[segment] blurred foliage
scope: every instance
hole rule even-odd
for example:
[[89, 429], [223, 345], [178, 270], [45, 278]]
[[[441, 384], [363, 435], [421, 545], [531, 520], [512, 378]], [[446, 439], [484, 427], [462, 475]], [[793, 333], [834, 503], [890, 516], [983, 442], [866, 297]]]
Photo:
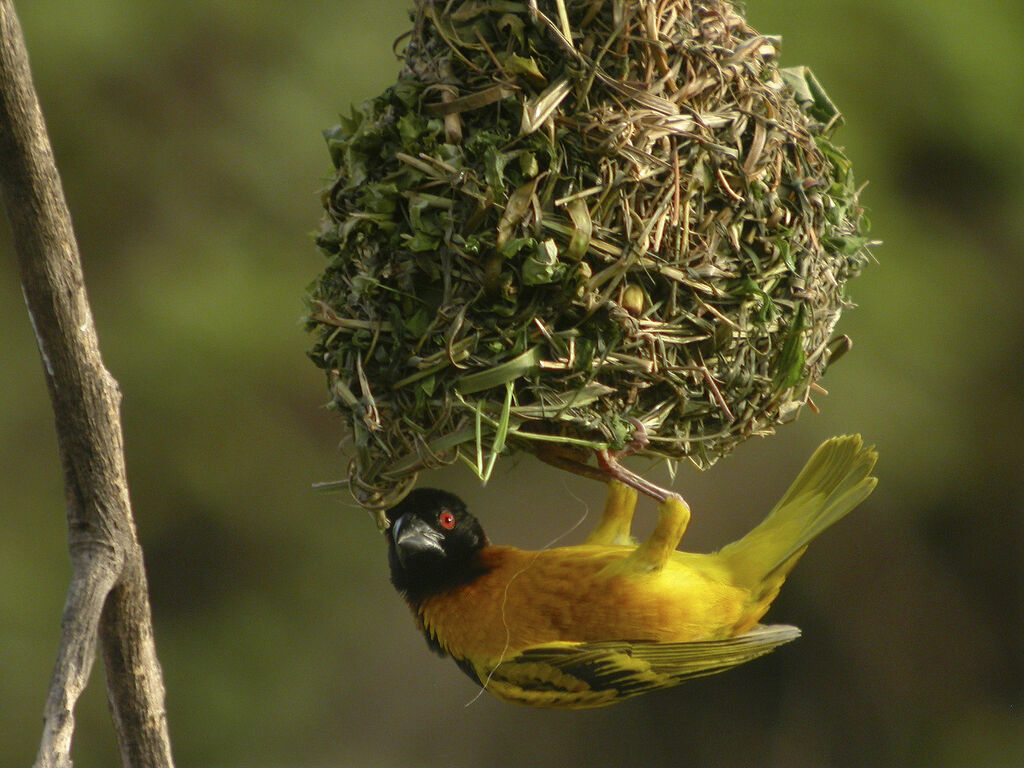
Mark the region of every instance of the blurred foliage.
[[[759, 31], [784, 35], [783, 63], [810, 65], [847, 116], [841, 138], [860, 178], [872, 180], [862, 199], [884, 245], [853, 291], [860, 308], [843, 316], [856, 347], [830, 372], [820, 417], [809, 413], [770, 439], [747, 444], [707, 473], [686, 472], [674, 480], [695, 509], [687, 546], [713, 549], [754, 524], [822, 437], [857, 430], [880, 446], [880, 489], [858, 513], [812, 547], [769, 616], [804, 628], [802, 641], [743, 669], [605, 711], [554, 714], [513, 708], [486, 697], [465, 708], [475, 691], [453, 666], [430, 655], [388, 582], [377, 531], [365, 514], [309, 490], [312, 482], [342, 475], [338, 419], [320, 408], [327, 398], [320, 375], [304, 357], [300, 294], [321, 265], [311, 238], [330, 161], [319, 131], [395, 79], [391, 41], [406, 25], [402, 0], [369, 5], [355, 0], [231, 3], [19, 2], [35, 74], [78, 233], [106, 362], [122, 386], [131, 491], [149, 568], [175, 755], [182, 766], [431, 766], [514, 763], [536, 765], [1011, 766], [1024, 751], [1024, 447], [1023, 268], [1024, 149], [1015, 115], [1024, 99], [1024, 9], [992, 0], [750, 2], [747, 15]], [[0, 497], [4, 528], [0, 541], [0, 764], [29, 764], [35, 752], [68, 575], [61, 488], [48, 401], [3, 221], [0, 225]], [[602, 488], [524, 459], [501, 468], [483, 490], [464, 468], [440, 471], [425, 480], [458, 491], [483, 518], [496, 541], [541, 547], [600, 504]], [[99, 667], [81, 704], [74, 757], [79, 768], [113, 765], [116, 759]]]

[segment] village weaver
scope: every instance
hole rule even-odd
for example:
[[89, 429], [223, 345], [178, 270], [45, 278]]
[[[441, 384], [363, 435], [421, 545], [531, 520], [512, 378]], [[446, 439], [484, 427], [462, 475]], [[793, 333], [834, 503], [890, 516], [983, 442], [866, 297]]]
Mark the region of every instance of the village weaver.
[[440, 490], [418, 488], [388, 512], [387, 546], [392, 582], [408, 603], [431, 648], [450, 656], [469, 677], [500, 699], [538, 707], [587, 708], [603, 706], [695, 677], [723, 671], [765, 654], [800, 635], [797, 627], [759, 623], [809, 542], [860, 504], [872, 492], [877, 480], [869, 475], [878, 456], [855, 435], [823, 442], [764, 521], [739, 540], [711, 554], [684, 553], [676, 550], [691, 515], [685, 502], [671, 495], [658, 506], [658, 523], [648, 539], [638, 545], [629, 535], [637, 493], [617, 480], [610, 481], [602, 519], [584, 544], [532, 551], [490, 544], [480, 525], [458, 497]]

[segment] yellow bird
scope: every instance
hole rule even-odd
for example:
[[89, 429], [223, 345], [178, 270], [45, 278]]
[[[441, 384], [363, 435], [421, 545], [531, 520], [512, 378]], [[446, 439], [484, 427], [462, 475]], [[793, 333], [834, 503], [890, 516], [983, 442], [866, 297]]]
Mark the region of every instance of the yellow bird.
[[695, 677], [717, 673], [760, 656], [799, 636], [797, 627], [759, 623], [809, 542], [860, 504], [874, 490], [876, 479], [869, 476], [878, 455], [855, 435], [823, 442], [765, 520], [739, 540], [710, 555], [676, 551], [690, 517], [688, 506], [676, 495], [660, 503], [658, 525], [647, 540], [638, 545], [629, 537], [637, 493], [616, 480], [611, 482], [601, 521], [583, 545], [532, 551], [491, 545], [478, 522], [455, 495], [434, 489], [417, 489], [388, 512], [387, 540], [392, 582], [409, 604], [430, 645], [441, 654], [450, 655], [473, 680], [501, 699], [537, 707], [586, 708], [603, 706]]

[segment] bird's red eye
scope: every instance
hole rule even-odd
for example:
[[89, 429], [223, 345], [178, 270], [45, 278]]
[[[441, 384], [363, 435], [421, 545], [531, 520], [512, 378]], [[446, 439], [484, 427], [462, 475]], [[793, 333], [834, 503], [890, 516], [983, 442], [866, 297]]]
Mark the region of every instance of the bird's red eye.
[[449, 510], [446, 509], [441, 511], [438, 519], [440, 526], [446, 530], [452, 530], [456, 524], [456, 519], [454, 514]]

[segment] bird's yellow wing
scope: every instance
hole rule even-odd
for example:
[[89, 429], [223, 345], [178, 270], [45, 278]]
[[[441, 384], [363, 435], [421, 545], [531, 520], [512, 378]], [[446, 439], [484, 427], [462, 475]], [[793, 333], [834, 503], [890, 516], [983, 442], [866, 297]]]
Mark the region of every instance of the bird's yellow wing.
[[673, 686], [691, 678], [717, 673], [764, 655], [799, 636], [800, 630], [790, 625], [759, 625], [744, 634], [720, 640], [672, 643], [610, 641], [585, 643], [556, 642], [530, 647], [489, 670], [475, 670], [477, 676], [489, 692], [504, 700], [536, 707], [578, 709], [600, 707], [657, 689]]

